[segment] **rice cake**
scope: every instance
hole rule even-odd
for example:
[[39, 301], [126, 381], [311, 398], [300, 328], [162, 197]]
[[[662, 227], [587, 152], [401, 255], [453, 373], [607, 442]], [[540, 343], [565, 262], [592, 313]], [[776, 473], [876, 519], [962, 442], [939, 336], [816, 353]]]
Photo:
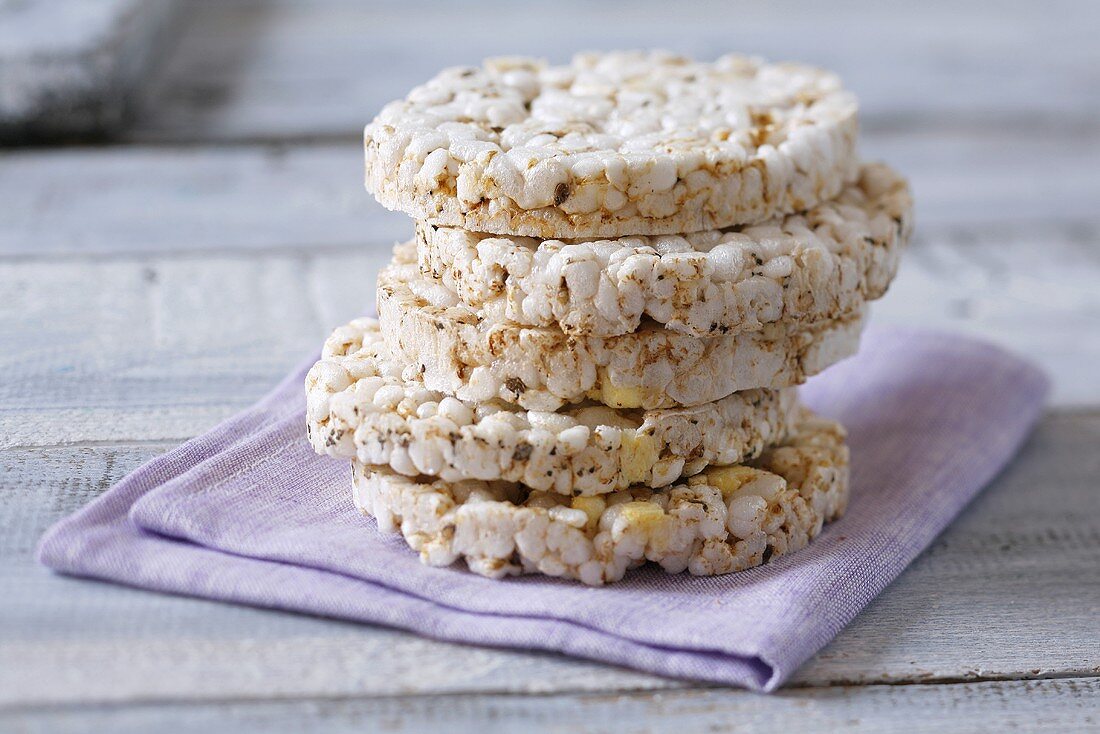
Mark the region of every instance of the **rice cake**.
[[776, 321], [813, 323], [857, 310], [864, 302], [882, 297], [893, 278], [912, 228], [912, 199], [905, 179], [883, 164], [866, 164], [856, 182], [846, 187], [837, 198], [802, 212], [760, 224], [689, 234], [561, 241], [479, 233], [417, 222], [417, 255], [421, 273], [445, 285], [486, 320], [541, 327], [556, 326], [570, 334], [615, 336], [636, 331], [645, 317], [679, 333], [708, 336], [755, 330]]
[[352, 487], [357, 508], [375, 518], [380, 532], [400, 532], [426, 565], [447, 566], [462, 558], [472, 572], [495, 578], [525, 573], [540, 573], [599, 585], [621, 579], [627, 570], [651, 561], [673, 574], [686, 570], [695, 575], [717, 575], [743, 570], [804, 547], [820, 532], [823, 524], [842, 515], [848, 499], [848, 452], [840, 425], [808, 414], [783, 445], [770, 449], [750, 464], [708, 470], [679, 485], [660, 490], [632, 488], [608, 495], [570, 498], [554, 493], [528, 490], [518, 483], [416, 479], [355, 462]]
[[426, 387], [475, 403], [498, 399], [532, 410], [553, 411], [566, 404], [591, 399], [611, 407], [651, 409], [699, 405], [720, 399], [736, 391], [763, 387], [774, 389], [796, 385], [857, 350], [864, 319], [862, 310], [804, 328], [792, 329], [781, 323], [764, 324], [760, 330], [703, 339], [670, 331], [649, 322], [633, 333], [612, 337], [566, 335], [558, 328], [526, 327], [485, 321], [444, 286], [422, 277], [415, 262], [415, 246], [410, 243], [396, 247], [394, 262], [379, 273], [377, 303], [382, 333], [393, 355], [417, 368]]
[[534, 489], [568, 495], [604, 495], [633, 485], [663, 487], [710, 466], [736, 464], [755, 457], [784, 438], [798, 410], [796, 389], [743, 391], [702, 406], [645, 411], [638, 409], [619, 410], [596, 404], [572, 406], [557, 413], [530, 411], [495, 400], [484, 403], [465, 402], [426, 388], [417, 370], [391, 356], [374, 319], [360, 319], [337, 329], [326, 342], [322, 356], [306, 377], [308, 436], [316, 451], [335, 457], [354, 458], [365, 465], [382, 466], [405, 476], [432, 476], [451, 482], [467, 479], [515, 481]]
[[739, 55], [726, 55], [712, 62], [697, 62], [672, 53], [635, 51], [577, 55], [568, 66], [551, 66], [540, 60], [518, 57], [487, 59], [481, 67], [451, 67], [386, 107], [364, 130], [365, 186], [383, 205], [437, 225], [482, 232], [550, 238], [613, 237], [694, 232], [756, 222], [809, 208], [835, 197], [857, 174], [857, 102], [834, 74], [795, 63], [770, 63]]

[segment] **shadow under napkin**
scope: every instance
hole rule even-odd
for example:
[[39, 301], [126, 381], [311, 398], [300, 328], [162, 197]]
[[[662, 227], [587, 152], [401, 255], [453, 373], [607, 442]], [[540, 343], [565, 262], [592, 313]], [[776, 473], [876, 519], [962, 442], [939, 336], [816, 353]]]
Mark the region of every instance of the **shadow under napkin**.
[[389, 625], [443, 639], [487, 645], [551, 650], [667, 675], [773, 690], [834, 636], [919, 553], [1012, 457], [1040, 415], [1048, 382], [1034, 366], [996, 348], [964, 338], [916, 332], [870, 330], [859, 355], [830, 369], [802, 389], [807, 404], [848, 427], [852, 459], [852, 492], [848, 513], [804, 550], [741, 573], [705, 579], [646, 567], [629, 573], [624, 581], [598, 589], [534, 575], [494, 582], [457, 567], [425, 567], [398, 535], [383, 535], [352, 507], [348, 463], [315, 455], [305, 440], [303, 366], [256, 406], [139, 469], [81, 511], [50, 529], [40, 547], [41, 562], [60, 571], [177, 593]]

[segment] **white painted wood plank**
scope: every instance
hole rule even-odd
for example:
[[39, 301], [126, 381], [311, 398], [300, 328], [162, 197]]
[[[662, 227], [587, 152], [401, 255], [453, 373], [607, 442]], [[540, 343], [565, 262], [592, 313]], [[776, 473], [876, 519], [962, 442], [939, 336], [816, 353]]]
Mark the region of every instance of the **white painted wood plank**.
[[270, 147], [175, 149], [141, 148], [110, 148], [34, 150], [0, 155], [0, 253], [26, 255], [152, 251], [256, 249], [285, 247], [354, 245], [412, 237], [412, 226], [408, 217], [388, 212], [369, 198], [362, 186], [362, 152], [357, 144], [289, 149]]
[[342, 281], [344, 298], [356, 303], [339, 317], [317, 314], [311, 289], [316, 287], [316, 266], [307, 258], [141, 260], [11, 264], [0, 271], [0, 367], [6, 375], [0, 386], [0, 445], [27, 442], [36, 444], [124, 438], [142, 440], [182, 438], [196, 434], [259, 397], [290, 368], [317, 349], [328, 326], [371, 302], [373, 289], [365, 289], [359, 299], [351, 277], [359, 269], [369, 280], [373, 258], [353, 255], [342, 261], [350, 276]]
[[1074, 136], [1047, 129], [1029, 133], [998, 128], [975, 132], [953, 132], [922, 130], [860, 134], [860, 147], [865, 158], [885, 160], [910, 179], [915, 197], [918, 230], [929, 238], [940, 238], [943, 229], [985, 227], [994, 232], [1029, 230], [1044, 238], [1051, 229], [1070, 226], [1096, 241], [1097, 235], [1097, 202], [1100, 197], [1100, 130]]
[[[66, 253], [116, 253], [329, 247], [389, 243], [412, 236], [410, 219], [377, 206], [362, 188], [360, 146], [349, 145], [162, 148], [155, 147], [35, 150], [0, 155], [0, 255], [32, 256]], [[1068, 227], [1096, 242], [1100, 225], [1096, 202], [1100, 196], [1100, 132], [1091, 137], [1042, 136], [1039, 140], [1017, 133], [930, 133], [917, 131], [863, 136], [867, 156], [887, 160], [912, 179], [918, 206], [918, 229], [926, 238], [938, 238], [951, 229], [997, 232], [1025, 229], [1039, 238], [1063, 235]]]
[[492, 732], [585, 732], [678, 733], [686, 731], [739, 731], [854, 732], [932, 734], [1021, 730], [1062, 734], [1094, 732], [1100, 724], [1096, 703], [1100, 697], [1100, 680], [1094, 678], [1023, 682], [812, 689], [765, 696], [730, 690], [681, 691], [651, 694], [550, 697], [481, 696], [344, 700], [318, 699], [277, 703], [238, 702], [222, 705], [164, 705], [153, 708], [99, 708], [15, 713], [0, 719], [22, 731], [59, 733], [89, 731], [184, 733], [303, 731], [350, 732], [374, 731], [485, 734]]
[[487, 55], [528, 54], [563, 61], [577, 50], [657, 46], [708, 58], [734, 50], [783, 59], [793, 58], [834, 68], [861, 97], [866, 127], [938, 123], [975, 125], [985, 130], [1011, 124], [1089, 125], [1100, 107], [1099, 83], [1092, 71], [1100, 62], [1100, 51], [1094, 41], [1098, 15], [1096, 4], [1057, 0], [1045, 3], [999, 2], [960, 3], [941, 0], [920, 3], [820, 2], [801, 0], [768, 3], [638, 2], [522, 4], [484, 0], [475, 3], [207, 2], [193, 6], [192, 19], [150, 93], [135, 136], [144, 139], [263, 139], [355, 136], [376, 109], [447, 65], [476, 63]]
[[[423, 640], [401, 632], [171, 597], [56, 577], [32, 565], [29, 553], [40, 534], [53, 520], [78, 508], [137, 465], [167, 448], [161, 444], [0, 451], [0, 527], [7, 528], [0, 547], [0, 707], [27, 705], [448, 694], [613, 691], [682, 687], [684, 683], [555, 656], [465, 647]], [[795, 676], [794, 685], [895, 683], [1100, 674], [1095, 628], [1100, 580], [1100, 493], [1095, 492], [1095, 477], [1100, 475], [1100, 413], [1049, 416], [1014, 465], [970, 507], [946, 533], [832, 643]]]
[[1039, 363], [1048, 370], [1053, 381], [1052, 401], [1055, 405], [1096, 404], [1100, 396], [1100, 382], [1096, 378], [1096, 356], [1100, 356], [1100, 267], [1100, 252], [1094, 235], [1077, 236], [1071, 230], [1062, 236], [1004, 230], [992, 234], [920, 241], [909, 253], [887, 296], [873, 306], [872, 322], [956, 331], [991, 340]]

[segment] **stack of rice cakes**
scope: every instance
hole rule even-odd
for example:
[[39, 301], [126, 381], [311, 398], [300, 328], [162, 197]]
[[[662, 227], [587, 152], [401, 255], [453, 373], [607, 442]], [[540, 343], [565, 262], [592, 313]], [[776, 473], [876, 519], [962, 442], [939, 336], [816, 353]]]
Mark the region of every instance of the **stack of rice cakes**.
[[427, 564], [448, 565], [461, 558], [472, 571], [492, 577], [535, 572], [601, 585], [650, 560], [669, 571], [708, 575], [742, 570], [803, 547], [847, 507], [848, 455], [843, 428], [801, 407], [794, 386], [856, 351], [868, 301], [884, 295], [910, 233], [912, 202], [905, 180], [884, 165], [860, 163], [856, 153], [857, 103], [832, 73], [732, 55], [704, 64], [663, 52], [578, 55], [568, 67], [519, 58], [489, 60], [480, 68], [451, 68], [386, 108], [365, 130], [366, 186], [382, 204], [416, 218], [416, 241], [398, 246], [378, 282], [378, 321], [363, 318], [336, 330], [307, 379], [309, 437], [318, 452], [352, 460], [354, 502], [386, 532], [399, 531]]

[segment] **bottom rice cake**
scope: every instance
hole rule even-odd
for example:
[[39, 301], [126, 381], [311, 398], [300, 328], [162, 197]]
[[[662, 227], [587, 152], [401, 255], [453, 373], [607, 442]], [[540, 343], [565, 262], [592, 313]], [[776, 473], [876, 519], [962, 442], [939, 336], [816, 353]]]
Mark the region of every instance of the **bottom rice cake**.
[[417, 369], [390, 355], [375, 319], [360, 319], [335, 330], [306, 379], [308, 436], [316, 451], [335, 457], [355, 458], [367, 465], [384, 466], [407, 476], [427, 475], [450, 481], [469, 479], [515, 481], [530, 488], [570, 495], [604, 494], [636, 485], [663, 487], [712, 465], [731, 465], [757, 457], [766, 447], [782, 440], [798, 415], [797, 388], [746, 390], [700, 406], [651, 410], [611, 408], [600, 404], [578, 404], [553, 412], [530, 411], [498, 400], [482, 403], [465, 402], [426, 388]]
[[748, 464], [710, 468], [682, 483], [659, 491], [637, 486], [608, 495], [570, 498], [551, 492], [533, 491], [513, 482], [449, 481], [412, 478], [354, 462], [353, 488], [356, 507], [376, 518], [380, 532], [399, 531], [425, 564], [445, 567], [462, 558], [473, 572], [494, 578], [529, 573], [576, 579], [593, 586], [620, 580], [627, 570], [653, 561], [672, 574], [686, 570], [695, 575], [725, 574], [760, 565], [774, 557], [801, 549], [820, 533], [823, 524], [844, 514], [848, 496], [848, 452], [842, 427], [805, 411], [789, 438]]
[[377, 304], [382, 333], [394, 355], [417, 366], [426, 387], [475, 402], [497, 399], [518, 404], [529, 410], [554, 411], [563, 405], [589, 399], [614, 407], [651, 409], [704, 404], [744, 389], [791, 387], [856, 352], [864, 321], [864, 309], [811, 324], [766, 323], [760, 330], [703, 338], [674, 332], [647, 322], [638, 331], [613, 337], [569, 335], [556, 328], [489, 322], [477, 310], [461, 303], [456, 295], [441, 284], [423, 277], [415, 262], [415, 245], [405, 244], [394, 249], [394, 261], [379, 274]]

